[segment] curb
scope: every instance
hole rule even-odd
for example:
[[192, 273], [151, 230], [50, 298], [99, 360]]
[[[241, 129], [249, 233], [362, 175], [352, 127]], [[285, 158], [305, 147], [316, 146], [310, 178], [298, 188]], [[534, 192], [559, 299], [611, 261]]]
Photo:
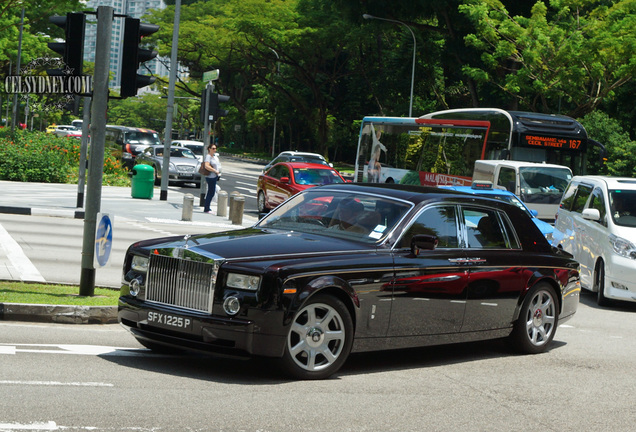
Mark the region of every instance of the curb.
[[0, 303], [0, 320], [11, 321], [50, 322], [54, 323], [75, 324], [112, 324], [117, 323], [117, 306], [80, 306], [58, 305]]
[[85, 214], [85, 210], [70, 210], [38, 208], [7, 206], [0, 206], [0, 213], [14, 214], [36, 216], [43, 216], [64, 217], [78, 219], [84, 219]]

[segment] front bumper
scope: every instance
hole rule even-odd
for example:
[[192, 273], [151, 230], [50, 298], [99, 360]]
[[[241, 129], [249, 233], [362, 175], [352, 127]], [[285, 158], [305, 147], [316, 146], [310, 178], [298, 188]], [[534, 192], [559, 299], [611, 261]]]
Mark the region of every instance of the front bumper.
[[[138, 339], [176, 348], [237, 357], [259, 356], [272, 357], [282, 357], [286, 337], [279, 335], [264, 334], [258, 331], [259, 327], [255, 322], [250, 320], [218, 316], [175, 308], [170, 308], [139, 301], [131, 297], [122, 296], [119, 300], [118, 321]], [[149, 311], [190, 320], [191, 325], [188, 329], [168, 328], [149, 322], [148, 317]]]
[[636, 260], [612, 254], [607, 261], [605, 271], [605, 282], [604, 289], [606, 297], [612, 299], [626, 301], [636, 302], [636, 281], [634, 277], [636, 274]]

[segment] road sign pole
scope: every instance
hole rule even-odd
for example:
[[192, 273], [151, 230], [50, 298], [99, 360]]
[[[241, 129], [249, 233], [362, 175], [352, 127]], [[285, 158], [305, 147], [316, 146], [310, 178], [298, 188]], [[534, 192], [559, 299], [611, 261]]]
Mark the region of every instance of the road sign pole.
[[91, 123], [90, 130], [91, 144], [89, 161], [85, 216], [84, 223], [82, 255], [82, 265], [80, 279], [80, 296], [93, 296], [95, 287], [95, 271], [94, 264], [96, 225], [97, 215], [100, 211], [104, 157], [105, 131], [108, 105], [109, 55], [114, 13], [113, 7], [99, 6], [97, 10], [97, 30], [93, 94], [93, 98], [91, 106]]
[[[208, 150], [210, 143], [209, 132], [210, 134], [210, 124], [209, 117], [210, 113], [209, 106], [209, 102], [211, 95], [213, 85], [208, 83], [205, 89], [206, 95], [205, 99], [204, 114], [204, 140], [203, 159], [202, 163], [204, 163]], [[201, 177], [200, 194], [200, 199], [199, 206], [205, 206], [205, 197], [206, 193], [207, 183], [204, 177]]]
[[177, 55], [178, 51], [178, 42], [180, 15], [181, 0], [176, 0], [172, 44], [170, 67], [169, 85], [167, 105], [166, 124], [164, 132], [164, 151], [162, 169], [161, 185], [160, 200], [167, 200], [168, 190], [170, 151], [172, 136], [175, 85], [178, 65]]

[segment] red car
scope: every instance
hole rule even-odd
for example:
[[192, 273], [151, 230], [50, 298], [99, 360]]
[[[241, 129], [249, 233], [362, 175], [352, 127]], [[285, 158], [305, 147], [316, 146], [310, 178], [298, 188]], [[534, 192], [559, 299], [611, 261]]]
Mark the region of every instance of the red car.
[[287, 162], [282, 162], [273, 166], [266, 172], [259, 176], [257, 184], [257, 194], [258, 212], [265, 213], [274, 208], [290, 197], [306, 189], [313, 187], [327, 184], [342, 183], [346, 182], [336, 170], [328, 166], [313, 163]]

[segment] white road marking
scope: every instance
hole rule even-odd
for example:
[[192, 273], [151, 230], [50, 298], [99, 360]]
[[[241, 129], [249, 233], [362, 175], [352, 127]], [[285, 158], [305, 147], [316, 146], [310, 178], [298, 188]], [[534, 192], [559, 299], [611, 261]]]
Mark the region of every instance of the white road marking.
[[235, 189], [245, 190], [246, 191], [252, 194], [256, 195], [256, 190], [244, 187], [236, 186]]
[[24, 253], [20, 246], [11, 236], [1, 224], [0, 227], [0, 246], [4, 250], [7, 257], [11, 263], [14, 269], [18, 272], [18, 276], [21, 281], [26, 281], [45, 282], [45, 280], [33, 264]]
[[148, 354], [150, 351], [144, 348], [125, 348], [94, 345], [79, 345], [35, 344], [16, 344], [0, 343], [0, 354], [9, 354], [14, 355], [20, 353], [34, 353], [57, 354], [75, 355], [110, 356], [142, 356]]
[[[22, 385], [45, 386], [61, 386], [84, 387], [114, 387], [114, 384], [110, 383], [96, 382], [69, 382], [47, 381], [28, 381], [6, 380], [0, 380], [0, 385]], [[0, 430], [2, 430], [1, 426]]]

